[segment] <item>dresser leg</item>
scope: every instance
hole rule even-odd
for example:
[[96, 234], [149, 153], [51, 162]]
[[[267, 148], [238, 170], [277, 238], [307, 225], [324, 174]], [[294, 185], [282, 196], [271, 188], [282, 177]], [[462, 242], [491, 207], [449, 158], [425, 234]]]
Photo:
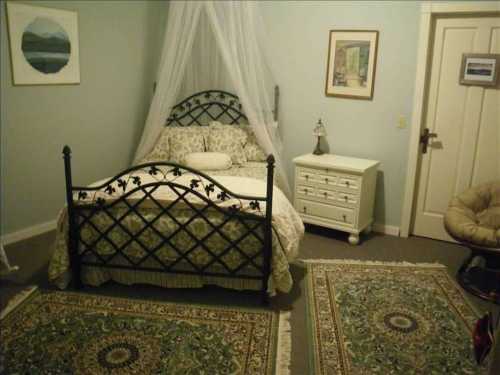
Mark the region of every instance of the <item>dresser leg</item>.
[[351, 245], [358, 245], [359, 243], [359, 234], [350, 234], [348, 240]]

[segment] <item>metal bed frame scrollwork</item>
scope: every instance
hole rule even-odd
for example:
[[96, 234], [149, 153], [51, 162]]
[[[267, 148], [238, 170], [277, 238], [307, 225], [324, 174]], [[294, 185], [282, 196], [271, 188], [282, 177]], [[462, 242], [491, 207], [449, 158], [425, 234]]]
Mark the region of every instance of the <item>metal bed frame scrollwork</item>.
[[192, 95], [173, 106], [169, 117], [166, 122], [166, 126], [175, 126], [208, 125], [208, 121], [221, 121], [227, 124], [240, 124], [248, 121], [247, 117], [242, 111], [242, 106], [237, 96], [228, 92], [219, 90], [207, 90]]
[[[271, 273], [272, 241], [272, 217], [274, 158], [271, 154], [267, 159], [267, 183], [265, 196], [249, 196], [233, 193], [211, 177], [202, 172], [179, 164], [167, 162], [153, 162], [137, 165], [127, 169], [98, 186], [83, 187], [72, 185], [71, 149], [66, 145], [63, 150], [66, 182], [66, 195], [69, 230], [68, 246], [74, 285], [77, 289], [82, 287], [81, 274], [83, 266], [103, 268], [217, 277], [261, 281], [260, 293], [264, 304], [268, 303], [268, 280]], [[212, 90], [193, 95], [173, 107], [171, 116], [167, 120], [167, 126], [205, 125], [204, 120], [229, 120], [232, 125], [247, 121], [236, 96], [222, 91]], [[177, 228], [169, 233], [164, 233], [154, 226], [161, 217], [166, 217], [174, 223]], [[202, 220], [211, 230], [200, 238], [188, 226], [196, 220]], [[240, 248], [242, 241], [252, 235], [259, 248], [251, 255]], [[141, 242], [141, 234], [150, 229], [161, 241], [153, 247]], [[138, 230], [132, 230], [123, 222], [128, 215], [137, 215], [143, 226]], [[179, 232], [187, 235], [194, 244], [180, 249], [173, 239]], [[232, 223], [244, 228], [237, 238], [230, 238], [224, 231], [225, 226]], [[176, 206], [178, 202], [190, 212], [189, 220], [182, 222], [176, 218]], [[224, 256], [235, 250], [242, 261], [233, 268], [225, 262]], [[138, 259], [127, 255], [127, 247], [133, 243], [137, 244], [145, 254]], [[128, 235], [128, 240], [117, 245], [111, 236], [113, 229], [119, 229]], [[223, 238], [226, 244], [225, 248], [211, 248], [209, 237], [216, 234]], [[189, 256], [195, 251], [202, 251], [209, 260], [203, 264], [194, 263]], [[166, 261], [157, 254], [165, 245], [175, 253], [175, 259]], [[81, 233], [86, 226], [98, 235], [91, 243], [85, 240]], [[113, 249], [113, 254], [103, 255], [96, 249], [101, 240]], [[162, 191], [167, 191], [176, 198], [165, 202], [154, 196]], [[111, 224], [105, 228], [99, 227], [95, 221], [99, 215], [105, 217]], [[155, 209], [154, 215], [143, 215], [142, 206]], [[189, 174], [189, 185], [180, 183], [179, 179], [185, 174]], [[145, 173], [153, 182], [143, 182]], [[218, 221], [214, 219], [213, 211], [219, 213]]]

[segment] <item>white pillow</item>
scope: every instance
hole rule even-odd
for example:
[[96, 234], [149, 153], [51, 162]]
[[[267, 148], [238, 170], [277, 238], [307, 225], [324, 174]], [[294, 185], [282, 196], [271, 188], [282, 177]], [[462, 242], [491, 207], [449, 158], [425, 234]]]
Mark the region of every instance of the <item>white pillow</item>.
[[189, 167], [199, 170], [226, 170], [232, 167], [232, 163], [230, 155], [224, 153], [212, 152], [196, 152], [185, 155], [185, 164]]

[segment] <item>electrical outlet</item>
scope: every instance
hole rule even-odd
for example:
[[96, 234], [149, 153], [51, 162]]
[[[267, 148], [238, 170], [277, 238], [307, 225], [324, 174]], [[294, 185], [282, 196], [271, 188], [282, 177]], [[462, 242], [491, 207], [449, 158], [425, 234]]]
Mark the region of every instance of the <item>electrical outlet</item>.
[[405, 116], [401, 115], [398, 119], [398, 123], [397, 127], [400, 129], [403, 129], [407, 127], [407, 121]]

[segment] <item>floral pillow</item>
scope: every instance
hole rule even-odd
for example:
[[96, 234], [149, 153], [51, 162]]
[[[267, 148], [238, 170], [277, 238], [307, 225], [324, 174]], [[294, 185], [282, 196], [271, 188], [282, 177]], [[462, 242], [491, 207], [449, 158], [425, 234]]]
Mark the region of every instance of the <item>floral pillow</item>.
[[170, 161], [180, 164], [185, 164], [185, 159], [186, 155], [193, 153], [201, 152], [205, 152], [205, 139], [202, 131], [198, 130], [197, 132], [186, 129], [182, 129], [187, 131], [176, 131], [169, 135], [170, 157]]
[[159, 138], [152, 151], [143, 158], [140, 162], [140, 164], [151, 162], [162, 161], [168, 161], [170, 157], [169, 136], [169, 130], [167, 126], [162, 132]]
[[251, 129], [248, 129], [249, 134], [247, 143], [245, 144], [244, 149], [246, 156], [248, 161], [255, 161], [259, 162], [266, 161], [266, 154], [262, 148], [259, 145], [255, 136], [255, 135]]
[[244, 129], [248, 126], [223, 124], [217, 121], [212, 121], [209, 125], [209, 132], [215, 129], [223, 130], [228, 133], [231, 137], [240, 142], [244, 145], [248, 142], [248, 132]]
[[259, 145], [257, 140], [253, 131], [249, 125], [231, 125], [223, 124], [217, 121], [212, 121], [210, 124], [210, 129], [218, 128], [219, 129], [226, 129], [226, 131], [231, 133], [234, 138], [241, 140], [247, 161], [254, 161], [261, 162], [266, 160], [267, 156], [261, 146]]
[[240, 165], [246, 163], [247, 159], [243, 147], [246, 142], [246, 135], [243, 130], [236, 127], [230, 128], [233, 125], [223, 125], [221, 126], [211, 126], [210, 129], [207, 140], [207, 148], [209, 152], [216, 152], [229, 154], [233, 164]]

